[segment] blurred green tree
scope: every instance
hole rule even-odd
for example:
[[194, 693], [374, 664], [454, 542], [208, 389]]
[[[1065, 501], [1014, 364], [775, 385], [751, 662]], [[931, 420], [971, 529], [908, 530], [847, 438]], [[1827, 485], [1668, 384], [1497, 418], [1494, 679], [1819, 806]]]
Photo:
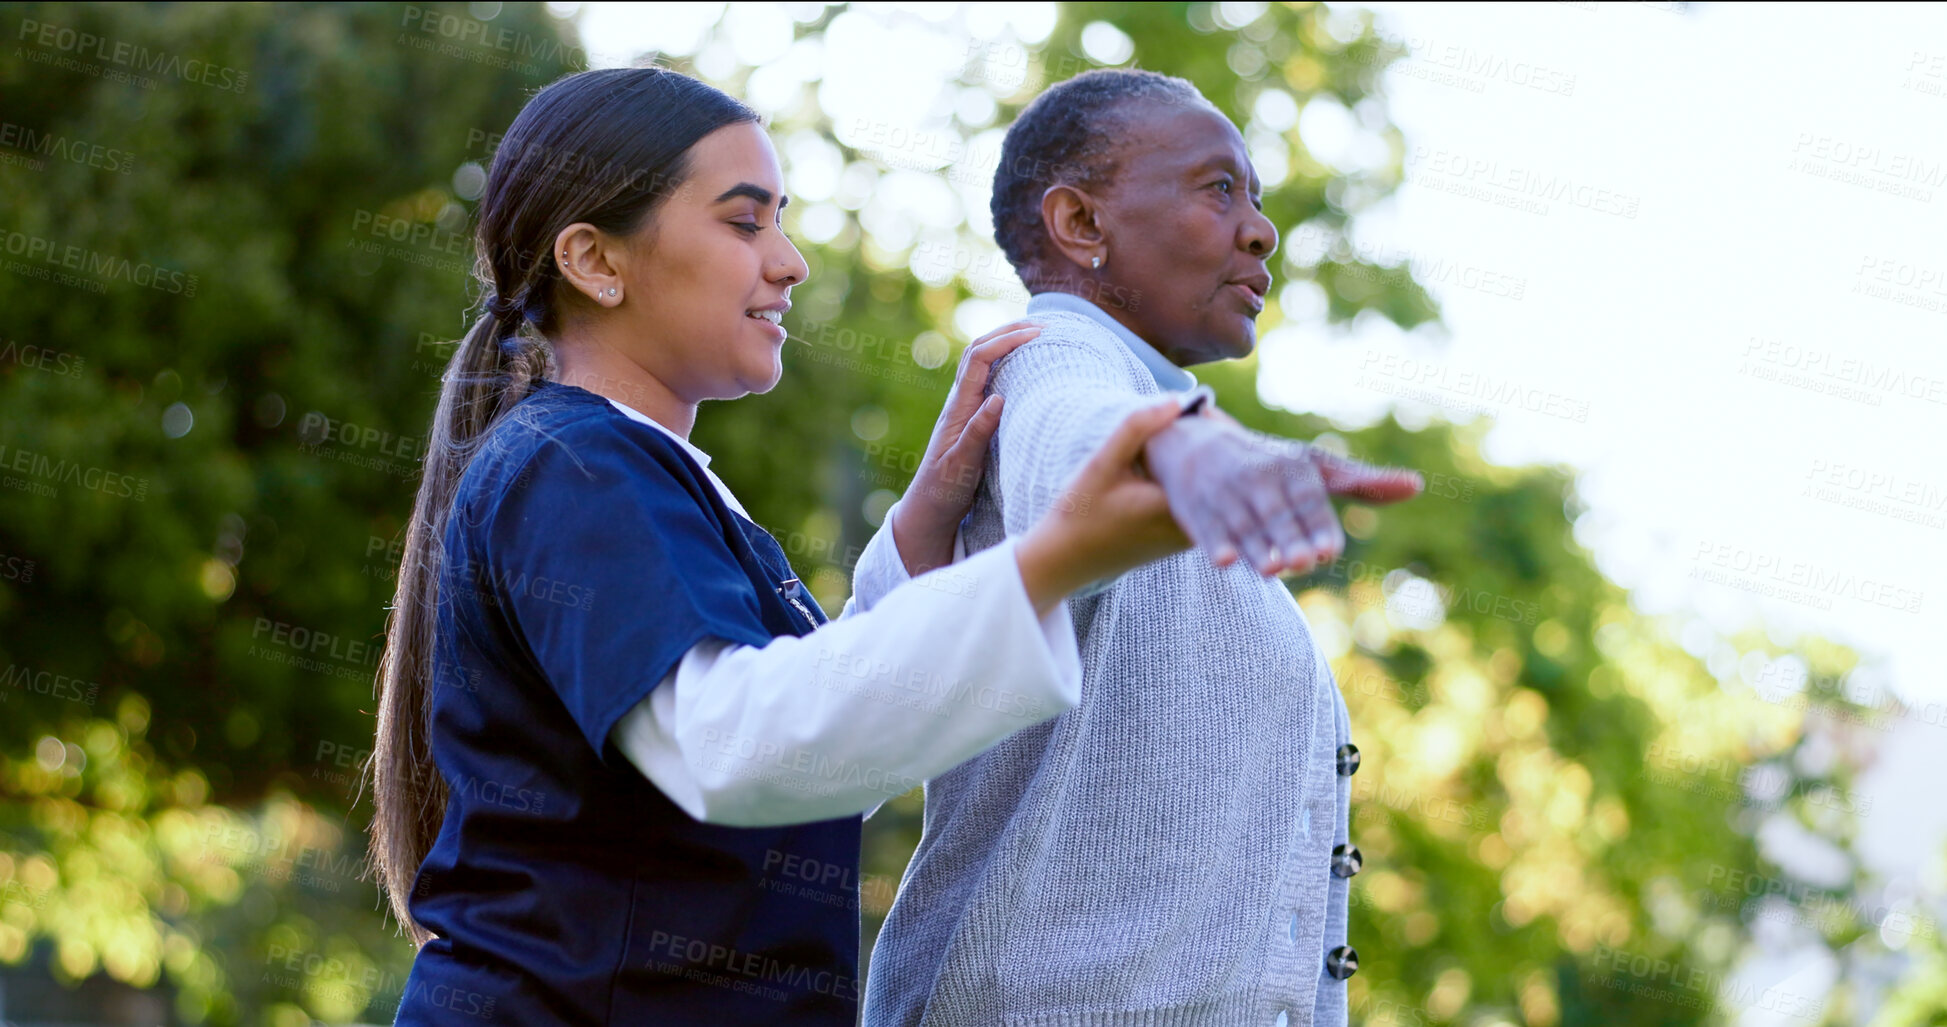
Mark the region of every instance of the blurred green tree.
[[372, 680], [398, 530], [408, 509], [445, 341], [460, 333], [472, 250], [454, 173], [484, 156], [532, 90], [585, 62], [570, 28], [537, 6], [509, 7], [494, 18], [515, 44], [456, 34], [475, 21], [464, 6], [16, 4], [8, 8], [9, 53], [0, 59], [0, 107], [10, 135], [6, 179], [6, 366], [0, 372], [0, 433], [10, 488], [0, 492], [0, 551], [33, 566], [0, 588], [0, 664], [10, 675], [0, 733], [0, 877], [14, 882], [0, 927], [0, 960], [21, 961], [44, 938], [57, 976], [76, 980], [98, 970], [143, 986], [167, 974], [184, 1020], [230, 1023], [345, 1021], [396, 1000], [409, 954], [389, 934], [358, 864], [366, 806], [344, 827], [359, 760], [372, 739]]

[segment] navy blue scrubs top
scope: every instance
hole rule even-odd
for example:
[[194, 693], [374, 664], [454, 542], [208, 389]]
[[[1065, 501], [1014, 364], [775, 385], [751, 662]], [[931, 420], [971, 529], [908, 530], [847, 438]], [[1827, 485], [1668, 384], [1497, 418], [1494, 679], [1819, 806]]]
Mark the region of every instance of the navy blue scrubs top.
[[776, 828], [734, 828], [701, 824], [672, 803], [607, 741], [610, 728], [706, 637], [761, 647], [780, 634], [806, 635], [825, 618], [807, 591], [779, 586], [796, 578], [774, 537], [728, 508], [698, 465], [669, 438], [581, 388], [545, 382], [491, 430], [462, 478], [444, 540], [430, 748], [451, 795], [437, 841], [419, 870], [409, 904], [414, 917], [437, 936], [418, 953], [397, 1012], [397, 1024], [630, 1025], [854, 1025], [857, 1011], [859, 817]]

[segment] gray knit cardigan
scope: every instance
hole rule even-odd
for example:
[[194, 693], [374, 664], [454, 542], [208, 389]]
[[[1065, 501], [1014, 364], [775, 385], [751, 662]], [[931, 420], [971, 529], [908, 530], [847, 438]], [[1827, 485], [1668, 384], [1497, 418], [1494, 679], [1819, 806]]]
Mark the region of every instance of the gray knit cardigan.
[[[866, 1027], [1138, 1027], [1291, 1027], [1345, 1023], [1346, 985], [1326, 972], [1327, 952], [1346, 943], [1348, 881], [1332, 871], [1332, 851], [1348, 842], [1349, 780], [1335, 756], [1351, 734], [1344, 703], [1290, 590], [1239, 563], [1220, 571], [1194, 549], [1094, 586], [1068, 600], [1085, 675], [1079, 708], [1018, 734], [927, 784], [923, 834], [871, 958], [864, 1013]], [[1075, 312], [1044, 312], [1042, 334], [998, 363], [989, 389], [1006, 396], [1003, 418], [964, 536], [970, 553], [1029, 529], [1124, 416], [1161, 395], [1153, 376], [1106, 327]]]

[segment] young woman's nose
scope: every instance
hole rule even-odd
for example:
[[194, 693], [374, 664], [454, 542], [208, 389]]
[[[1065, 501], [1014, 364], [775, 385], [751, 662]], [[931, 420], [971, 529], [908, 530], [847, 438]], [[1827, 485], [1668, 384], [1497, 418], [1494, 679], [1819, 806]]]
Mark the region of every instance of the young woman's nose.
[[781, 231], [777, 231], [774, 237], [781, 241], [781, 251], [773, 255], [773, 259], [768, 269], [767, 280], [780, 285], [795, 285], [805, 281], [809, 273], [808, 265], [795, 245]]

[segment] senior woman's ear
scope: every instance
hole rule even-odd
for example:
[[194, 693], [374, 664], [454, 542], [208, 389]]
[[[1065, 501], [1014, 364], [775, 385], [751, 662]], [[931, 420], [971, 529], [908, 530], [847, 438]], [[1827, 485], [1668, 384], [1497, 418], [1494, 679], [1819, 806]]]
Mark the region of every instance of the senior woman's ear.
[[1053, 252], [1084, 268], [1099, 269], [1108, 262], [1108, 237], [1102, 226], [1102, 213], [1096, 198], [1071, 185], [1054, 185], [1044, 192], [1041, 207], [1042, 221]]

